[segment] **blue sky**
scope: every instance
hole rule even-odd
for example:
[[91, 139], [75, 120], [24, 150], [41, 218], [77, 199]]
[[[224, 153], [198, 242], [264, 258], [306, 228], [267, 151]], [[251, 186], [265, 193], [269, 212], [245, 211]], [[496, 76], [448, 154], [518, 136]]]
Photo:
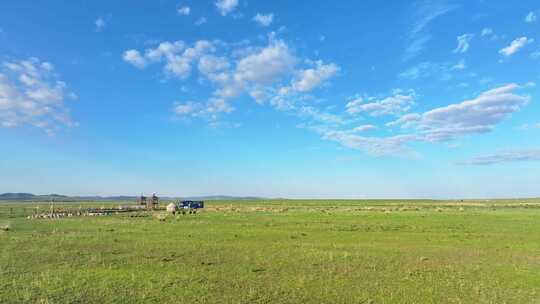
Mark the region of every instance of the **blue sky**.
[[301, 198], [435, 198], [540, 196], [540, 109], [538, 103], [540, 70], [540, 3], [531, 0], [509, 5], [507, 1], [344, 1], [267, 1], [233, 0], [191, 1], [31, 1], [19, 0], [0, 3], [0, 192], [60, 193], [71, 195], [105, 195], [151, 193], [182, 196], [219, 194]]

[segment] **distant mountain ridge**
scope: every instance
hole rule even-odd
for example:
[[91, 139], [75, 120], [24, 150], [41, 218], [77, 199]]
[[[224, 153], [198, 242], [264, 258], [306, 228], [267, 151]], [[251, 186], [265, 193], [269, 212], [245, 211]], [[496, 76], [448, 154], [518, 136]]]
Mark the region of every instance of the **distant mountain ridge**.
[[[139, 199], [139, 196], [70, 196], [55, 194], [37, 195], [30, 193], [4, 193], [0, 195], [0, 201], [49, 201], [53, 200], [58, 202], [63, 201], [67, 202], [72, 201], [135, 201]], [[160, 197], [161, 200], [174, 200], [178, 199], [193, 200], [254, 200], [265, 199], [260, 197], [243, 197], [219, 195], [214, 195], [212, 196], [204, 196], [182, 197]]]
[[37, 199], [44, 200], [59, 199], [59, 200], [68, 198], [68, 196], [60, 195], [56, 194], [40, 195], [36, 195], [29, 193], [2, 193], [4, 194], [0, 194], [0, 200], [39, 200]]

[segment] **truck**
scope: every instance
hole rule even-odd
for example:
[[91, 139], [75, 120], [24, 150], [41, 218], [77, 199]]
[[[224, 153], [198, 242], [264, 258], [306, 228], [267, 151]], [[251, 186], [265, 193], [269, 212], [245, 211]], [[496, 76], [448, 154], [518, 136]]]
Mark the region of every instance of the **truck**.
[[183, 214], [189, 213], [190, 214], [196, 214], [198, 209], [200, 209], [204, 208], [204, 201], [199, 201], [185, 200], [183, 201], [178, 201], [177, 204], [179, 212]]

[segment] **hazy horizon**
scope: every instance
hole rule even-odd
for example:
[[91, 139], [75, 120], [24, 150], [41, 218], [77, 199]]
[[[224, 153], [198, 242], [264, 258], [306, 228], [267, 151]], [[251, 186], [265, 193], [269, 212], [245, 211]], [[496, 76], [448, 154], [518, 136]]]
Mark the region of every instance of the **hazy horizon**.
[[[503, 200], [507, 199], [511, 200], [522, 199], [526, 200], [540, 198], [535, 196], [507, 197], [502, 196], [498, 197], [418, 197], [409, 197], [375, 196], [371, 197], [363, 196], [326, 196], [322, 195], [316, 196], [300, 196], [274, 197], [268, 197], [253, 195], [239, 195], [217, 194], [202, 194], [186, 195], [164, 194], [156, 193], [157, 197], [180, 198], [207, 197], [221, 197], [244, 198], [250, 198], [274, 200], [284, 199], [297, 200]], [[0, 194], [18, 194], [22, 193], [40, 196], [55, 195], [60, 195], [70, 197], [101, 197], [105, 198], [110, 197], [138, 197], [141, 193], [135, 195], [129, 194], [106, 194], [102, 195], [88, 194], [71, 194], [71, 195], [60, 193], [41, 193], [19, 192], [5, 192]], [[151, 191], [147, 193], [142, 193], [142, 195], [149, 196], [153, 194]]]

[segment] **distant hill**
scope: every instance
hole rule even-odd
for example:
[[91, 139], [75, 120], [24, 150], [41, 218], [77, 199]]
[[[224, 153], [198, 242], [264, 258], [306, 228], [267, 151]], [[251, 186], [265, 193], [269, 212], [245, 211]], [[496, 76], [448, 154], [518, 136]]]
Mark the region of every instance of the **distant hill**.
[[[38, 195], [27, 193], [4, 193], [0, 195], [0, 201], [19, 201], [23, 202], [38, 201], [50, 201], [52, 200], [60, 202], [81, 201], [134, 201], [138, 200], [139, 196], [68, 196], [56, 194]], [[218, 195], [206, 196], [184, 197], [180, 199], [191, 200], [253, 200], [264, 199], [259, 197], [242, 197]], [[160, 197], [161, 200], [176, 200], [181, 198], [175, 197]]]
[[55, 194], [41, 195], [36, 195], [29, 193], [3, 193], [5, 194], [0, 194], [0, 200], [20, 201], [31, 200], [62, 200], [70, 198], [67, 196]]

